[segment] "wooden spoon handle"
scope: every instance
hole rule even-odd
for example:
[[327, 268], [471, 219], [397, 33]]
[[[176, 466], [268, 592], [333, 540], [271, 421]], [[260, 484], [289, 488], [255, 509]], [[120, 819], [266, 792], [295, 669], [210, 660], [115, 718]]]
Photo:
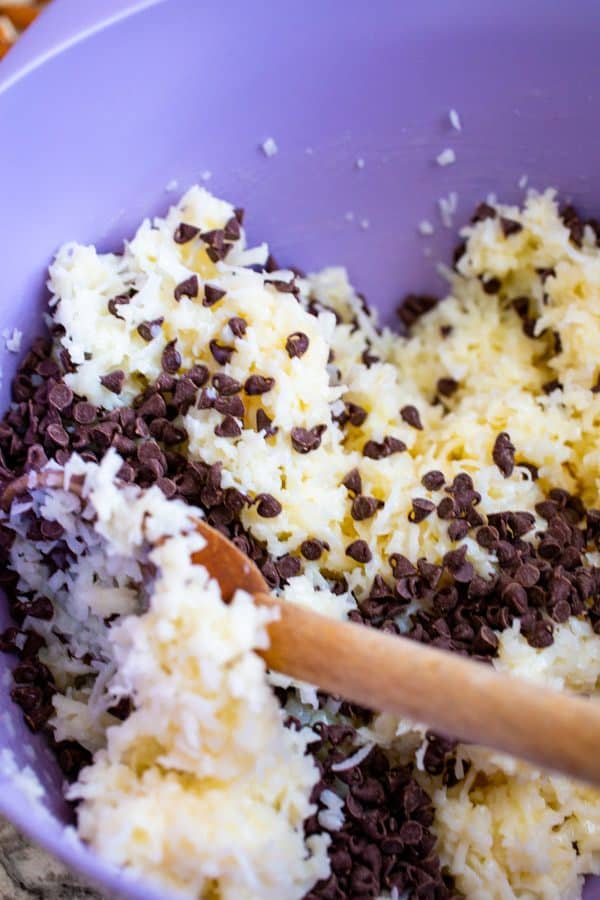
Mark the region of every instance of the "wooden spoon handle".
[[261, 654], [269, 667], [371, 709], [393, 713], [426, 723], [434, 729], [467, 742], [482, 744], [556, 771], [600, 785], [600, 703], [575, 697], [525, 682], [463, 657], [400, 637], [385, 634], [358, 624], [337, 621], [293, 604], [279, 602], [266, 593], [254, 596], [258, 603], [280, 608], [280, 619], [268, 626], [272, 646]]

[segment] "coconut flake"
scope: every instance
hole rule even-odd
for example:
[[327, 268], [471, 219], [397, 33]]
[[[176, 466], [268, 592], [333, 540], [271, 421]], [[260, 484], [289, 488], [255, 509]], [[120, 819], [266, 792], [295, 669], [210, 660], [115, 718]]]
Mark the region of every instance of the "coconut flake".
[[270, 158], [278, 153], [278, 147], [275, 141], [272, 137], [268, 137], [261, 145], [261, 148], [265, 156]]
[[452, 108], [449, 112], [449, 118], [452, 128], [458, 132], [462, 131], [462, 124], [458, 113], [456, 109]]
[[348, 770], [360, 764], [369, 754], [375, 745], [375, 742], [369, 742], [357, 750], [353, 755], [338, 763], [331, 766], [331, 770], [337, 772]]
[[446, 148], [436, 157], [436, 161], [439, 166], [444, 167], [454, 164], [456, 160], [456, 156], [455, 151], [451, 148]]

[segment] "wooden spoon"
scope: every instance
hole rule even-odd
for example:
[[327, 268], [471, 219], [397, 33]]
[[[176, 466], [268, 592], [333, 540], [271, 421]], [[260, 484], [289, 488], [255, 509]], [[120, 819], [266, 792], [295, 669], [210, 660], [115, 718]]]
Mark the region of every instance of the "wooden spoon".
[[529, 762], [600, 786], [600, 703], [541, 687], [498, 672], [490, 666], [398, 636], [389, 635], [355, 623], [338, 621], [291, 603], [279, 601], [272, 596], [259, 570], [235, 545], [202, 521], [197, 526], [207, 545], [193, 556], [194, 562], [202, 564], [219, 583], [224, 599], [228, 601], [239, 587], [252, 594], [256, 603], [279, 609], [280, 618], [268, 626], [271, 647], [260, 653], [269, 667], [371, 709], [423, 721], [436, 730], [468, 742], [482, 744]]
[[[207, 545], [193, 555], [193, 561], [204, 566], [219, 584], [225, 602], [240, 588], [250, 593], [259, 604], [278, 609], [280, 618], [268, 625], [270, 648], [260, 652], [268, 667], [366, 707], [422, 721], [443, 734], [505, 752], [529, 762], [600, 786], [600, 703], [531, 684], [464, 657], [354, 623], [335, 620], [292, 603], [274, 599], [257, 567], [233, 543], [199, 519], [197, 526]], [[13, 501], [34, 485], [50, 489], [64, 487], [63, 471], [59, 469], [21, 476], [5, 487], [0, 504], [6, 512]], [[68, 489], [79, 494], [81, 485], [72, 478]]]

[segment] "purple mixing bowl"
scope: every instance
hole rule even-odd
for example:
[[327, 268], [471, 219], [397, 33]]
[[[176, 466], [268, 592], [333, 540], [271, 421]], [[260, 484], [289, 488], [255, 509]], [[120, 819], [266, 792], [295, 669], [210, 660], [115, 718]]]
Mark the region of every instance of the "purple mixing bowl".
[[[24, 332], [23, 348], [41, 330], [45, 269], [58, 244], [72, 238], [114, 248], [147, 215], [163, 211], [174, 196], [164, 189], [175, 178], [183, 189], [211, 170], [210, 189], [248, 208], [250, 238], [269, 238], [277, 259], [309, 269], [332, 262], [346, 264], [356, 285], [376, 304], [387, 322], [403, 292], [440, 290], [433, 260], [447, 259], [456, 236], [440, 225], [437, 200], [455, 190], [458, 196], [457, 224], [490, 190], [511, 201], [523, 196], [517, 182], [526, 174], [534, 187], [556, 186], [589, 214], [600, 212], [600, 184], [597, 173], [600, 133], [593, 123], [600, 100], [596, 47], [600, 16], [597, 0], [579, 0], [576, 16], [568, 0], [506, 0], [501, 4], [483, 4], [478, 0], [426, 0], [401, 6], [396, 0], [333, 0], [310, 4], [228, 0], [212, 6], [192, 0], [56, 0], [0, 66], [0, 171], [3, 177], [0, 225], [3, 283], [0, 329], [17, 326]], [[42, 814], [8, 778], [0, 779], [0, 811], [41, 844], [112, 893], [147, 900], [155, 896], [145, 885], [133, 884], [62, 835], [70, 814], [61, 797], [61, 776], [42, 740], [28, 733], [2, 682], [0, 748], [11, 748], [19, 764], [32, 766], [47, 788], [47, 814]], [[0, 403], [5, 407], [17, 358], [2, 347]], [[458, 161], [445, 169], [434, 158], [446, 147], [454, 147]], [[258, 147], [270, 135], [277, 141], [279, 153], [268, 159]], [[419, 236], [416, 225], [425, 218], [437, 225], [433, 239]], [[459, 133], [450, 128], [449, 109], [458, 109], [464, 129]], [[586, 899], [600, 898], [600, 883], [588, 885]], [[10, 661], [2, 656], [0, 674], [6, 674]]]

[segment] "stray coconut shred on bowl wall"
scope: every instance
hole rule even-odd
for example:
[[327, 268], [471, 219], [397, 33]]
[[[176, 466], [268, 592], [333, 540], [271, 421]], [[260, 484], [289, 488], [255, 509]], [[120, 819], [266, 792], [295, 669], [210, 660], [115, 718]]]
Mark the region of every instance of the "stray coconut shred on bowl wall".
[[536, 682], [593, 696], [600, 672], [599, 461], [600, 250], [597, 232], [571, 209], [560, 209], [553, 191], [529, 194], [523, 208], [482, 203], [462, 235], [445, 300], [410, 296], [400, 310], [406, 336], [383, 329], [340, 267], [309, 275], [277, 266], [266, 245], [246, 247], [242, 211], [194, 186], [164, 218], [144, 222], [119, 254], [99, 254], [93, 247], [65, 244], [51, 266], [48, 334], [33, 342], [13, 382], [13, 402], [0, 425], [3, 487], [26, 472], [29, 482], [5, 511], [0, 534], [9, 607], [16, 623], [2, 635], [2, 648], [18, 656], [12, 694], [33, 731], [44, 730], [67, 779], [66, 797], [75, 804], [78, 834], [104, 858], [181, 897], [248, 898], [487, 897], [569, 898], [580, 895], [584, 874], [600, 872], [600, 794], [596, 790], [436, 733], [419, 723], [374, 713], [267, 670], [254, 650], [266, 647], [269, 613], [240, 591], [229, 605], [192, 554], [199, 546], [194, 521], [203, 516], [257, 564], [271, 589], [283, 599], [465, 655]]

